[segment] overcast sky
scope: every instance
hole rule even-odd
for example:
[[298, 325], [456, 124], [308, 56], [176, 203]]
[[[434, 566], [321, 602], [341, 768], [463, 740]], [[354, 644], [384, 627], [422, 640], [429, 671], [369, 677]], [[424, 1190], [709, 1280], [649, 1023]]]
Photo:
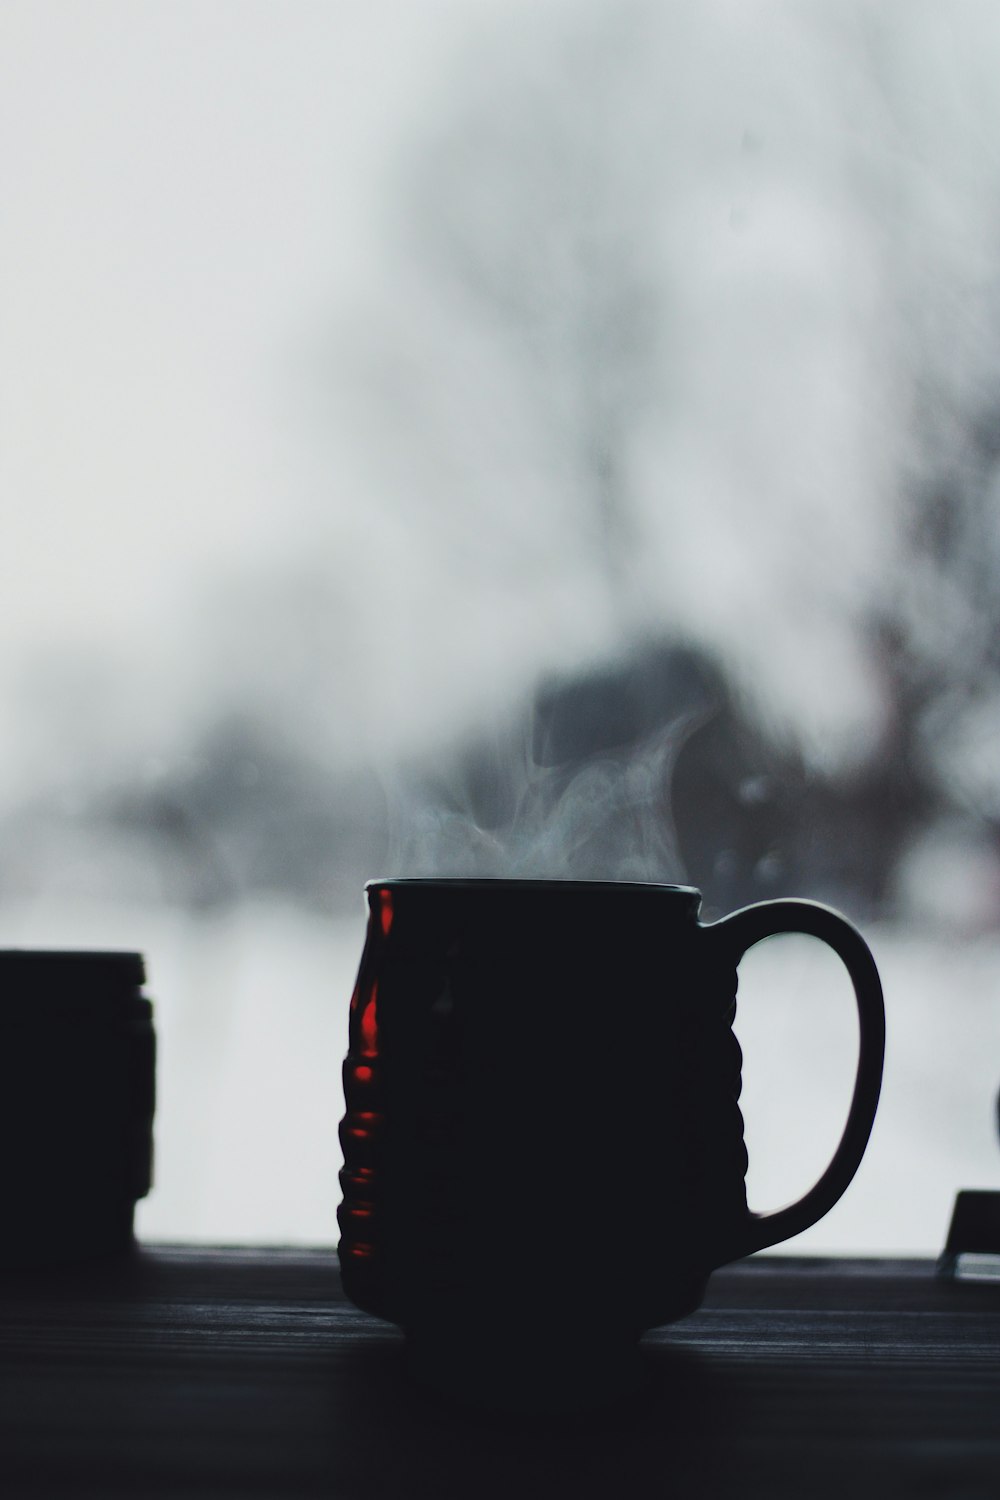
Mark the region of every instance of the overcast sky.
[[299, 408], [323, 345], [322, 329], [371, 277], [373, 211], [387, 150], [434, 86], [435, 70], [464, 25], [456, 4], [274, 4], [272, 0], [60, 3], [5, 0], [0, 12], [2, 354], [0, 360], [0, 477], [4, 521], [0, 597], [0, 691], [6, 693], [42, 647], [84, 653], [92, 643], [126, 671], [141, 719], [143, 683], [154, 679], [170, 712], [197, 666], [191, 647], [207, 581], [289, 555], [320, 504], [339, 500], [329, 458]]
[[[539, 462], [528, 384], [495, 339], [496, 312], [447, 300], [403, 242], [407, 205], [394, 203], [407, 168], [479, 108], [501, 119], [551, 93], [556, 122], [572, 61], [565, 39], [615, 10], [597, 5], [299, 0], [4, 0], [0, 8], [0, 506], [0, 694], [8, 722], [52, 722], [31, 698], [39, 661], [62, 663], [67, 727], [96, 717], [137, 739], [135, 753], [172, 753], [211, 700], [262, 670], [279, 700], [289, 661], [310, 649], [310, 619], [342, 643], [329, 659], [330, 740], [395, 738], [457, 703], [470, 718], [527, 671], [603, 648], [595, 584], [568, 539], [569, 485]], [[912, 354], [896, 300], [901, 286], [948, 330], [945, 364], [974, 365], [994, 241], [995, 112], [986, 115], [999, 30], [988, 7], [800, 7], [715, 2], [654, 22], [635, 89], [605, 99], [624, 165], [660, 205], [643, 218], [673, 298], [671, 381], [645, 413], [629, 457], [645, 520], [636, 587], [663, 601], [661, 614], [728, 646], [781, 712], [800, 702], [813, 737], [844, 745], [875, 731], [876, 691], [843, 619], [888, 567]], [[7, 777], [44, 771], [42, 729], [6, 737]], [[426, 522], [450, 484], [480, 550], [446, 519]], [[283, 591], [289, 577], [317, 596], [289, 626]], [[965, 287], [961, 330], [933, 286]], [[485, 153], [483, 194], [502, 181], [507, 166]], [[515, 192], [498, 235], [523, 213]]]

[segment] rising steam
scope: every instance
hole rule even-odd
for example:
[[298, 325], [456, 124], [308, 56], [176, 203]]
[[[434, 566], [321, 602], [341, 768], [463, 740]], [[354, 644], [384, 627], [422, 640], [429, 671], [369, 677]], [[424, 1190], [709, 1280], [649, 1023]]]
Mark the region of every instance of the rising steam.
[[398, 780], [391, 797], [390, 870], [391, 875], [683, 882], [685, 877], [670, 810], [673, 769], [689, 734], [711, 713], [713, 695], [704, 666], [683, 650], [660, 649], [544, 689], [520, 721], [487, 745], [477, 744], [431, 775], [419, 772]]

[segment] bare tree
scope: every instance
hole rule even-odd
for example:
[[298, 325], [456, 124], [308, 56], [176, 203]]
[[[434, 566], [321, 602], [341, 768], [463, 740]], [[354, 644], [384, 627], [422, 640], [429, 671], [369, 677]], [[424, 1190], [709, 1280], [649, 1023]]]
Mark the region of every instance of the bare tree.
[[414, 252], [472, 321], [488, 319], [514, 370], [529, 421], [541, 435], [554, 482], [574, 492], [576, 515], [566, 547], [579, 547], [602, 579], [611, 638], [629, 635], [647, 623], [635, 587], [634, 559], [642, 544], [642, 521], [630, 490], [630, 436], [660, 383], [666, 291], [662, 267], [656, 264], [655, 196], [650, 190], [647, 123], [636, 119], [652, 98], [640, 83], [650, 26], [646, 6], [585, 10], [572, 27], [533, 27], [534, 53], [529, 57], [511, 30], [488, 55], [478, 51], [467, 94], [459, 91], [445, 120], [409, 167], [403, 207], [413, 229]]

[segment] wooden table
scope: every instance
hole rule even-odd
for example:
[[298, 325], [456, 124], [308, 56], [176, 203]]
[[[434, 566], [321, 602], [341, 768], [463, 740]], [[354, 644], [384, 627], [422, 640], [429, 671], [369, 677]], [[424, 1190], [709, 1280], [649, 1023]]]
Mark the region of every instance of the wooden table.
[[334, 1255], [317, 1251], [227, 1250], [158, 1247], [141, 1250], [128, 1264], [0, 1276], [0, 1495], [208, 1497], [397, 1497], [676, 1496], [940, 1496], [952, 1500], [1000, 1496], [1000, 1289], [936, 1282], [931, 1262], [759, 1258], [715, 1274], [705, 1307], [687, 1321], [648, 1336], [647, 1386], [634, 1402], [596, 1417], [533, 1419], [469, 1415], [423, 1396], [406, 1378], [398, 1333], [353, 1309], [341, 1296]]

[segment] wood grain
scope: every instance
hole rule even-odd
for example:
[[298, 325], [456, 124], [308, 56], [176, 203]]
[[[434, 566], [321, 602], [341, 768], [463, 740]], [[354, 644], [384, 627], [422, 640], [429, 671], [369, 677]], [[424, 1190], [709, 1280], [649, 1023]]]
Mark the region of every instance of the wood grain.
[[114, 1265], [0, 1276], [0, 1493], [4, 1495], [245, 1497], [340, 1497], [608, 1495], [665, 1496], [947, 1496], [1000, 1496], [1000, 1289], [940, 1283], [930, 1262], [757, 1258], [715, 1274], [705, 1306], [691, 1318], [646, 1338], [644, 1389], [629, 1404], [595, 1415], [541, 1419], [471, 1415], [432, 1400], [409, 1383], [400, 1335], [344, 1302], [333, 1255], [321, 1251], [229, 1250], [157, 1247]]

